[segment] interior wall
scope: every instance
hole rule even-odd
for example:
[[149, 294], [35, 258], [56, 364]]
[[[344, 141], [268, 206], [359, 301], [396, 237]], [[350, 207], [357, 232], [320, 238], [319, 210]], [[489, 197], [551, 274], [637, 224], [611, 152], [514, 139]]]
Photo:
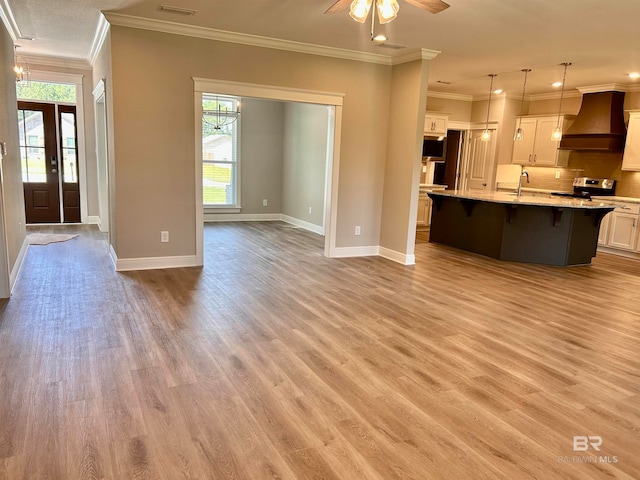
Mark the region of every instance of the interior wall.
[[458, 100], [445, 98], [441, 98], [436, 96], [430, 96], [428, 92], [426, 110], [430, 112], [436, 112], [448, 115], [448, 121], [466, 122], [470, 122], [471, 118], [472, 102], [465, 100]]
[[21, 164], [19, 150], [19, 141], [17, 121], [17, 102], [15, 88], [15, 76], [11, 67], [13, 63], [13, 42], [4, 25], [0, 21], [0, 64], [2, 68], [0, 75], [0, 142], [6, 142], [7, 153], [1, 161], [0, 169], [1, 183], [0, 201], [4, 218], [4, 231], [0, 225], [0, 255], [6, 258], [6, 262], [0, 261], [1, 268], [0, 275], [0, 296], [4, 298], [8, 297], [10, 288], [9, 281], [9, 275], [16, 267], [26, 237], [25, 228], [24, 196], [21, 175]]
[[[241, 99], [241, 131], [240, 135], [241, 147], [241, 192], [242, 214], [270, 214], [282, 212], [284, 110], [286, 105], [282, 102], [256, 99], [245, 98]], [[262, 205], [266, 198], [267, 206]]]
[[282, 214], [322, 227], [324, 226], [325, 180], [327, 156], [327, 142], [329, 115], [328, 106], [297, 103], [286, 103], [284, 110], [283, 175], [283, 203]]
[[113, 82], [111, 54], [111, 33], [109, 29], [106, 35], [104, 42], [99, 52], [93, 65], [92, 92], [100, 80], [104, 80], [106, 120], [107, 142], [106, 142], [108, 169], [108, 194], [109, 224], [106, 229], [109, 231], [109, 245], [117, 252], [117, 242], [118, 238], [117, 233], [116, 211], [117, 201], [115, 185], [115, 167], [116, 159], [114, 155], [115, 150], [114, 123]]
[[393, 252], [404, 254], [404, 258], [396, 258], [404, 263], [414, 263], [415, 230], [417, 213], [419, 181], [422, 161], [422, 145], [424, 134], [424, 115], [427, 99], [428, 61], [419, 60], [394, 66], [392, 73], [392, 93], [389, 110], [389, 127], [386, 165], [384, 179], [384, 190], [380, 246], [385, 250], [382, 254]]
[[[116, 212], [112, 217], [117, 223], [117, 240], [113, 242], [119, 259], [192, 255], [195, 251], [195, 168], [194, 91], [192, 77], [206, 78], [338, 93], [344, 93], [337, 214], [336, 247], [378, 245], [386, 147], [391, 67], [354, 61], [216, 41], [117, 26], [112, 26], [110, 34], [113, 83], [113, 123]], [[171, 243], [159, 243], [160, 230], [170, 230]], [[363, 225], [362, 236], [353, 236], [353, 224]], [[424, 115], [425, 100], [419, 114]]]

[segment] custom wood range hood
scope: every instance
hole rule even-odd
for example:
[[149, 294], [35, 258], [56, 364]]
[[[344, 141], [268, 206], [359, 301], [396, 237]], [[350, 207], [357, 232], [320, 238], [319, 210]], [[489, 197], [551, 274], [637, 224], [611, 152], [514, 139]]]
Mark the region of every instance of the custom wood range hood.
[[624, 146], [626, 131], [623, 106], [625, 93], [618, 91], [605, 91], [607, 92], [584, 93], [580, 110], [575, 120], [566, 133], [564, 133], [560, 142], [559, 148], [565, 150], [601, 151], [610, 152], [622, 152]]

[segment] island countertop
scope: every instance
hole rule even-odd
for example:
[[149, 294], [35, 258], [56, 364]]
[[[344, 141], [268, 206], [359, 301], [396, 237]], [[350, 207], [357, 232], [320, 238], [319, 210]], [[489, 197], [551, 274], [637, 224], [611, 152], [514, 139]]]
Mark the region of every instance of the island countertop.
[[615, 207], [615, 204], [602, 200], [589, 200], [567, 197], [524, 194], [517, 196], [515, 193], [505, 192], [465, 190], [451, 190], [435, 191], [428, 192], [430, 197], [440, 196], [456, 198], [463, 200], [471, 200], [514, 205], [543, 206], [562, 208], [587, 209], [600, 209], [604, 207]]

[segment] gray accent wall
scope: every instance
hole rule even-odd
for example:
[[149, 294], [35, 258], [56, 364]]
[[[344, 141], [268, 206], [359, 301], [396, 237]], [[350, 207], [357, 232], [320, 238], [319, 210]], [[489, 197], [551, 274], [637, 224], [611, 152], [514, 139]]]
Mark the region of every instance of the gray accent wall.
[[298, 103], [286, 103], [284, 110], [283, 193], [283, 204], [282, 213], [287, 216], [322, 227], [324, 227], [325, 183], [325, 176], [327, 160], [327, 142], [329, 119], [329, 111], [327, 106]]

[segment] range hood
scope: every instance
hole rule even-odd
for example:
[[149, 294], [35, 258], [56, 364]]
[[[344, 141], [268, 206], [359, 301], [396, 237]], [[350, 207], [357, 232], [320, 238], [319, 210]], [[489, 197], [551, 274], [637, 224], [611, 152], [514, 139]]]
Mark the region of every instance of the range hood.
[[573, 123], [562, 137], [559, 148], [565, 150], [584, 150], [614, 152], [622, 152], [624, 146], [626, 131], [623, 106], [625, 93], [618, 91], [606, 91], [608, 92], [587, 93], [583, 95], [581, 107], [579, 112]]

